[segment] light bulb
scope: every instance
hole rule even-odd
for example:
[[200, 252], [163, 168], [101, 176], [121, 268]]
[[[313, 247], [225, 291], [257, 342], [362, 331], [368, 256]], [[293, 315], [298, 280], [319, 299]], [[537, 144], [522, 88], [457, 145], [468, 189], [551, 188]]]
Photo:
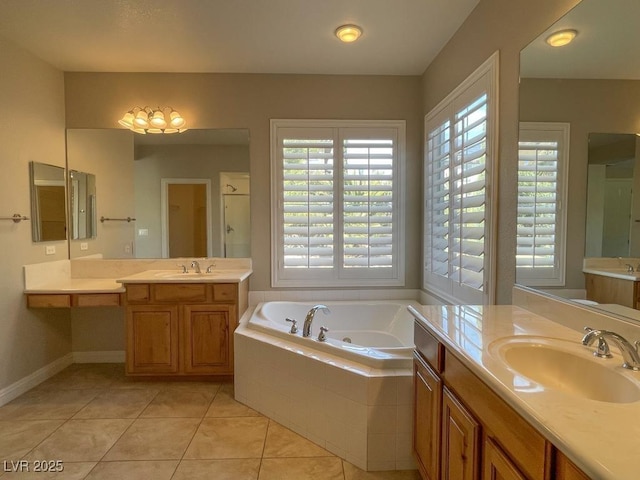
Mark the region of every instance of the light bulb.
[[164, 114], [161, 110], [158, 109], [153, 112], [150, 118], [149, 122], [153, 127], [162, 129], [166, 127], [167, 123], [165, 119]]
[[552, 34], [546, 38], [546, 43], [553, 47], [559, 47], [564, 46], [568, 44], [573, 41], [576, 36], [578, 32], [572, 29], [568, 29], [566, 30], [559, 31]]
[[355, 25], [347, 24], [349, 25], [342, 25], [336, 29], [335, 34], [342, 42], [347, 43], [351, 43], [357, 40], [362, 34], [362, 30], [359, 26]]

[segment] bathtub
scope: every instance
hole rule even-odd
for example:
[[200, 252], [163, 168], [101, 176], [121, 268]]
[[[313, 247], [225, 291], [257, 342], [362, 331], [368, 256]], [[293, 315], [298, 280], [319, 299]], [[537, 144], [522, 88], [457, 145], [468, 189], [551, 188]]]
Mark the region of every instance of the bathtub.
[[[234, 333], [234, 390], [236, 399], [364, 470], [401, 470], [417, 468], [412, 454], [413, 402], [412, 381], [413, 319], [406, 307], [417, 302], [404, 301], [342, 301], [268, 302], [259, 304], [245, 313]], [[306, 314], [316, 304], [328, 305], [330, 314], [317, 311], [313, 322], [311, 337], [303, 338], [301, 334]], [[321, 325], [328, 328], [328, 338], [324, 343], [317, 340]], [[289, 333], [291, 326], [285, 318], [297, 319], [298, 334]]]
[[[411, 302], [372, 301], [368, 302], [284, 302], [274, 301], [258, 305], [248, 322], [248, 327], [301, 345], [355, 361], [362, 364], [378, 368], [409, 368], [412, 362], [413, 342], [413, 318], [406, 308]], [[311, 308], [319, 303], [328, 306], [330, 313], [318, 310], [315, 315], [312, 327], [312, 336], [305, 338], [301, 337], [305, 316]], [[321, 342], [317, 340], [321, 325], [328, 329], [326, 341]], [[298, 329], [296, 334], [290, 334], [292, 324], [286, 318], [296, 320]]]

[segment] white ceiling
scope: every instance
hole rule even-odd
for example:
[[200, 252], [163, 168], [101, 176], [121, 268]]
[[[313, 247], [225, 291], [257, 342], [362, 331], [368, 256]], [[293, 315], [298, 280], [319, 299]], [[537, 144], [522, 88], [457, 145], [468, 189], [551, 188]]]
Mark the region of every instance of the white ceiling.
[[[4, 0], [0, 0], [0, 35], [10, 40], [63, 71], [136, 72], [209, 72], [319, 74], [421, 75], [480, 0]], [[353, 22], [363, 27], [364, 35], [355, 44], [341, 44], [333, 34], [337, 26]]]

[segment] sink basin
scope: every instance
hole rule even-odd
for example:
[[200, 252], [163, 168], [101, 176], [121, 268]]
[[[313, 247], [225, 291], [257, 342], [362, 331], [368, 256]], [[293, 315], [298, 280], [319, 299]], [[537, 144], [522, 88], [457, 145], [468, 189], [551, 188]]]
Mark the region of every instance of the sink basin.
[[621, 357], [617, 355], [611, 359], [601, 359], [593, 356], [590, 349], [582, 346], [578, 339], [574, 342], [543, 337], [522, 336], [524, 337], [510, 337], [495, 341], [490, 348], [511, 370], [545, 388], [556, 390], [569, 394], [597, 401], [617, 403], [632, 403], [640, 400], [640, 385], [620, 371]]
[[190, 272], [184, 273], [177, 271], [159, 271], [153, 275], [156, 277], [171, 280], [188, 280], [192, 281], [223, 277], [237, 272], [233, 270], [229, 270], [217, 269], [219, 270], [214, 270], [210, 273], [203, 272], [201, 273]]

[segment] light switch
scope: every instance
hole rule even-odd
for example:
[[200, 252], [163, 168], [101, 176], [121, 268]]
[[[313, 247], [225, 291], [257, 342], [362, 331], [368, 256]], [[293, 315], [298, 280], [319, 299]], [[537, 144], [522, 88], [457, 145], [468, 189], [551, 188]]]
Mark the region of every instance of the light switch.
[[138, 232], [138, 236], [148, 236], [148, 229], [139, 229]]

